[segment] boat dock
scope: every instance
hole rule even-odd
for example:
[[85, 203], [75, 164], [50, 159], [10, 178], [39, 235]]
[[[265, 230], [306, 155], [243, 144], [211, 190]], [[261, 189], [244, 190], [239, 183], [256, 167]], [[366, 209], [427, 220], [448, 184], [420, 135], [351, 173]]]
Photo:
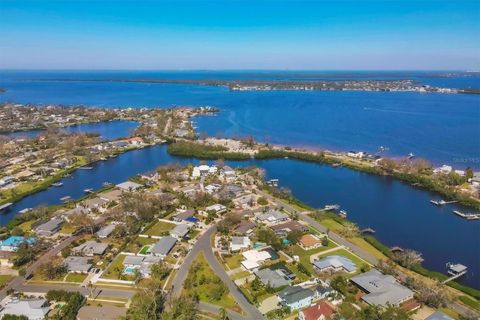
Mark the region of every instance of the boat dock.
[[81, 167], [77, 169], [84, 170], [91, 170], [94, 168], [90, 166], [83, 166], [85, 167]]
[[271, 186], [278, 187], [279, 181], [279, 179], [271, 179], [267, 181], [267, 185]]
[[430, 200], [430, 204], [431, 203], [437, 206], [441, 206], [449, 204], [457, 203], [459, 201], [448, 201], [440, 200], [438, 201], [434, 200]]
[[83, 191], [86, 193], [93, 193], [93, 189], [89, 188], [90, 189], [84, 189]]
[[69, 196], [65, 196], [65, 197], [60, 198], [61, 201], [66, 202], [70, 201], [73, 199]]
[[338, 210], [340, 209], [340, 205], [336, 204], [331, 204], [333, 205], [325, 205], [324, 210], [329, 211], [334, 210]]
[[468, 220], [476, 220], [480, 219], [480, 213], [465, 213], [458, 210], [455, 210], [452, 212], [459, 216]]
[[14, 203], [7, 203], [0, 206], [0, 213], [4, 213], [8, 211], [13, 204]]
[[444, 284], [448, 282], [458, 278], [466, 274], [468, 269], [467, 267], [461, 264], [457, 264], [447, 263], [447, 273], [452, 276], [441, 283]]
[[375, 230], [374, 229], [369, 227], [369, 228], [362, 229], [360, 232], [363, 234], [375, 234]]

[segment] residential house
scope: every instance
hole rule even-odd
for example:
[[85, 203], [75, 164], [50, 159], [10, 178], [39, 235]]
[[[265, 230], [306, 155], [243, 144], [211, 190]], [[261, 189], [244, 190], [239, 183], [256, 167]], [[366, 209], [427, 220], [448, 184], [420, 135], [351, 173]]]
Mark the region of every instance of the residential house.
[[205, 211], [208, 212], [212, 212], [216, 214], [221, 214], [226, 212], [227, 211], [227, 207], [221, 204], [216, 204], [209, 206], [205, 208]]
[[286, 288], [280, 292], [277, 296], [281, 305], [288, 307], [293, 311], [299, 309], [309, 306], [311, 304], [314, 297], [314, 292], [310, 289], [306, 289], [299, 286], [292, 286]]
[[123, 191], [134, 191], [142, 187], [143, 187], [143, 185], [135, 182], [129, 181], [127, 181], [116, 185], [116, 187]]
[[333, 314], [335, 313], [335, 309], [329, 304], [323, 301], [320, 301], [306, 308], [299, 312], [298, 317], [301, 320], [323, 320], [330, 319]]
[[167, 236], [162, 238], [157, 242], [150, 248], [150, 252], [152, 255], [162, 257], [166, 257], [175, 245], [177, 241], [177, 239], [171, 236]]
[[174, 217], [174, 221], [179, 222], [185, 221], [190, 218], [195, 216], [195, 211], [192, 209], [190, 209], [188, 210], [179, 211]]
[[0, 319], [7, 315], [11, 315], [19, 317], [25, 317], [30, 320], [41, 320], [45, 319], [50, 310], [49, 304], [47, 300], [42, 298], [34, 299], [22, 299], [14, 298], [7, 302], [0, 310]]
[[80, 245], [72, 249], [72, 253], [76, 255], [92, 256], [97, 255], [103, 255], [108, 247], [108, 244], [97, 242], [93, 240], [89, 240], [91, 241], [87, 241]]
[[35, 231], [39, 236], [48, 237], [53, 235], [59, 231], [64, 221], [61, 217], [56, 217], [40, 225], [35, 228]]
[[176, 227], [170, 231], [170, 235], [175, 238], [179, 240], [182, 240], [188, 233], [190, 229], [190, 226], [186, 224], [178, 224], [180, 225], [176, 225]]
[[271, 254], [267, 251], [250, 250], [242, 253], [242, 254], [245, 259], [240, 263], [248, 270], [252, 270], [258, 268], [263, 262], [272, 258]]
[[314, 249], [322, 246], [321, 242], [319, 238], [311, 234], [305, 234], [300, 238], [298, 243], [303, 249], [308, 250]]
[[98, 231], [96, 233], [97, 236], [102, 239], [108, 238], [111, 233], [113, 232], [117, 225], [117, 224], [112, 223], [103, 227]]
[[86, 257], [70, 256], [65, 259], [65, 263], [67, 267], [68, 272], [79, 273], [88, 273], [92, 267], [92, 264], [88, 261], [90, 261], [90, 258]]
[[357, 269], [356, 265], [348, 258], [343, 256], [335, 255], [331, 255], [326, 257], [319, 260], [315, 260], [313, 263], [314, 267], [319, 271], [322, 272], [330, 270], [337, 272], [342, 271], [350, 273], [354, 273]]
[[256, 224], [254, 223], [249, 220], [242, 220], [235, 228], [234, 230], [235, 234], [240, 235], [248, 235], [252, 233], [254, 228], [256, 227]]
[[124, 273], [129, 274], [134, 274], [137, 269], [143, 277], [149, 277], [151, 271], [150, 269], [152, 265], [161, 261], [162, 257], [152, 256], [140, 256], [126, 255], [123, 263], [124, 267]]
[[233, 199], [238, 197], [243, 194], [244, 190], [239, 186], [232, 184], [231, 184], [223, 187], [221, 191], [219, 193], [219, 197], [225, 199]]
[[224, 166], [221, 171], [221, 173], [224, 178], [227, 182], [231, 182], [235, 181], [236, 177], [236, 173], [235, 172], [232, 168], [228, 166]]
[[281, 287], [290, 285], [291, 281], [281, 270], [277, 269], [278, 270], [274, 270], [267, 268], [259, 270], [253, 272], [265, 286], [273, 288], [279, 288]]
[[275, 210], [270, 210], [265, 213], [261, 213], [256, 216], [257, 221], [268, 224], [274, 224], [279, 223], [285, 221], [289, 219], [289, 216], [285, 213]]
[[356, 285], [367, 294], [362, 296], [362, 300], [369, 304], [374, 305], [386, 306], [388, 304], [398, 307], [398, 306], [414, 297], [413, 291], [399, 284], [393, 276], [389, 275], [385, 275], [375, 269], [373, 269], [365, 273], [350, 278], [350, 281]]
[[247, 237], [237, 237], [233, 236], [230, 245], [230, 251], [232, 252], [236, 252], [244, 249], [248, 249], [250, 247], [251, 243], [250, 239]]
[[10, 237], [2, 241], [0, 241], [0, 250], [10, 252], [15, 252], [22, 243], [26, 243], [31, 244], [35, 243], [35, 239], [33, 238], [26, 238], [22, 236], [10, 236]]
[[270, 226], [270, 228], [274, 231], [277, 236], [284, 238], [292, 231], [297, 231], [306, 232], [309, 230], [308, 227], [298, 222], [298, 221], [291, 220], [285, 222]]

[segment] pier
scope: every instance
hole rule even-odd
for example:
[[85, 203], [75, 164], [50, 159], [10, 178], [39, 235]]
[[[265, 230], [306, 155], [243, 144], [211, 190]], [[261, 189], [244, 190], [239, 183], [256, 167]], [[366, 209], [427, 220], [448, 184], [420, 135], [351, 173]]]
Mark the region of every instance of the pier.
[[457, 203], [459, 201], [446, 201], [442, 200], [438, 201], [434, 200], [430, 200], [430, 204], [431, 203], [437, 206], [441, 206], [449, 204]]
[[403, 252], [404, 250], [404, 249], [398, 246], [394, 246], [393, 248], [392, 246], [390, 250], [393, 252]]
[[458, 210], [455, 210], [452, 212], [459, 216], [468, 220], [476, 220], [480, 219], [480, 213], [464, 213]]
[[0, 213], [4, 213], [8, 211], [13, 204], [14, 203], [7, 203], [5, 204], [0, 206]]
[[375, 234], [375, 230], [374, 229], [369, 227], [369, 228], [362, 229], [360, 232], [363, 234]]
[[466, 274], [467, 272], [467, 267], [461, 264], [457, 264], [447, 263], [447, 267], [448, 269], [447, 273], [452, 276], [441, 283], [444, 284], [451, 281], [456, 279]]

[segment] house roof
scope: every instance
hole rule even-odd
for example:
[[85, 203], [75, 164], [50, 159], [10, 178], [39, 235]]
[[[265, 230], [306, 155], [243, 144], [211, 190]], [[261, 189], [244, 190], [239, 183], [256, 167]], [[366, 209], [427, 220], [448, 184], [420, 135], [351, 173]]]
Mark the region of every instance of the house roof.
[[189, 231], [189, 226], [186, 224], [178, 224], [180, 225], [176, 225], [175, 228], [170, 231], [170, 235], [180, 237], [178, 238], [182, 238], [186, 236]]
[[140, 266], [146, 257], [142, 256], [127, 255], [124, 259], [123, 264], [126, 265]]
[[256, 225], [252, 222], [248, 220], [243, 220], [236, 226], [235, 231], [235, 232], [239, 234], [243, 234], [254, 228]]
[[306, 234], [301, 237], [299, 241], [301, 245], [305, 247], [309, 247], [314, 246], [320, 244], [320, 240], [316, 237], [310, 234]]
[[297, 221], [292, 221], [294, 220], [290, 221], [271, 226], [270, 228], [276, 232], [284, 230], [294, 231], [296, 230], [300, 231], [304, 231], [308, 230], [308, 228]]
[[270, 210], [270, 211], [258, 215], [257, 218], [258, 219], [262, 221], [267, 221], [272, 222], [280, 220], [287, 219], [288, 217], [288, 215], [279, 211], [275, 210]]
[[256, 276], [260, 279], [261, 282], [273, 288], [277, 288], [291, 284], [291, 280], [285, 277], [282, 273], [277, 270], [272, 270], [268, 268], [260, 270], [259, 270], [255, 272]]
[[19, 316], [25, 316], [29, 319], [44, 319], [49, 311], [49, 307], [48, 303], [46, 299], [33, 299], [23, 300], [13, 299], [12, 301], [8, 302], [0, 312], [0, 318], [7, 314]]
[[366, 303], [377, 305], [385, 305], [389, 303], [393, 305], [398, 305], [404, 300], [410, 297], [413, 297], [413, 292], [407, 288], [397, 283], [396, 279], [390, 275], [385, 275], [375, 269], [373, 269], [365, 273], [352, 277], [350, 280], [369, 294], [362, 296], [362, 298]]
[[107, 237], [112, 233], [116, 226], [115, 224], [110, 224], [108, 225], [107, 225], [102, 228], [97, 232], [96, 233], [97, 236], [102, 237]]
[[93, 240], [90, 240], [72, 249], [73, 252], [87, 254], [85, 255], [91, 254], [100, 255], [104, 253], [108, 246], [108, 244], [102, 243], [97, 242]]
[[308, 307], [301, 311], [302, 314], [303, 312], [304, 320], [318, 320], [322, 315], [327, 318], [331, 317], [335, 312], [335, 309], [324, 301], [321, 301], [309, 307]]
[[306, 289], [299, 286], [292, 286], [286, 288], [279, 293], [278, 296], [285, 304], [289, 305], [307, 298], [312, 297], [314, 296], [314, 292], [310, 289]]
[[135, 190], [139, 188], [143, 187], [143, 185], [130, 181], [126, 181], [122, 183], [116, 185], [116, 187], [120, 189], [129, 191], [130, 190]]
[[63, 219], [58, 217], [56, 218], [54, 218], [40, 225], [36, 228], [36, 231], [40, 231], [53, 232], [60, 227], [60, 226], [63, 222]]
[[67, 264], [68, 271], [75, 272], [87, 272], [91, 269], [92, 265], [92, 264], [89, 263], [89, 258], [85, 257], [80, 257], [70, 256], [65, 259], [65, 263]]
[[451, 317], [439, 311], [436, 312], [426, 318], [425, 320], [454, 320]]
[[150, 252], [150, 253], [155, 254], [162, 255], [166, 256], [171, 250], [173, 248], [177, 241], [178, 240], [171, 236], [167, 236], [162, 238], [151, 247]]
[[194, 216], [195, 212], [193, 209], [188, 209], [190, 210], [186, 210], [175, 215], [176, 220], [177, 219], [184, 220], [186, 219]]
[[325, 257], [319, 260], [316, 260], [312, 263], [319, 269], [332, 268], [336, 269], [341, 268], [348, 272], [355, 272], [356, 270], [356, 265], [349, 258], [337, 255], [333, 255]]

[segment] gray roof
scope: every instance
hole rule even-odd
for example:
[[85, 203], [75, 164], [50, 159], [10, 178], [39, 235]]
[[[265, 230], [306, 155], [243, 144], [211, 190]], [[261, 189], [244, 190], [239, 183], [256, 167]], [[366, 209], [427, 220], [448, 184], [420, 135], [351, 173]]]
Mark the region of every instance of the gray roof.
[[263, 221], [267, 220], [268, 221], [274, 221], [283, 220], [288, 218], [288, 215], [279, 211], [275, 210], [271, 210], [265, 213], [257, 215], [257, 219]]
[[89, 258], [85, 257], [80, 257], [70, 256], [65, 259], [65, 263], [67, 264], [68, 271], [71, 272], [87, 272], [91, 269], [92, 265], [92, 264], [89, 263]]
[[244, 237], [239, 237], [233, 236], [235, 237], [232, 237], [231, 243], [234, 245], [243, 245], [245, 240]]
[[169, 253], [176, 243], [177, 239], [171, 236], [167, 236], [162, 238], [157, 242], [154, 245], [150, 250], [150, 253], [157, 255], [161, 255], [165, 256]]
[[170, 235], [175, 236], [179, 238], [183, 238], [184, 237], [188, 234], [189, 230], [189, 226], [186, 224], [180, 224], [170, 231]]
[[126, 181], [122, 183], [116, 185], [116, 187], [120, 189], [129, 191], [138, 189], [139, 188], [143, 187], [143, 185], [130, 181]]
[[355, 272], [356, 270], [356, 266], [349, 258], [341, 256], [335, 255], [331, 255], [319, 260], [316, 260], [313, 262], [314, 266], [321, 270], [327, 268], [332, 268], [336, 269], [341, 268], [348, 272]]
[[58, 218], [54, 218], [40, 225], [36, 228], [36, 231], [53, 233], [59, 229], [64, 220], [62, 218], [56, 217]]
[[425, 320], [454, 320], [451, 317], [439, 311], [436, 312], [426, 318]]
[[81, 203], [80, 204], [81, 207], [90, 208], [101, 207], [108, 203], [109, 201], [105, 199], [99, 197], [95, 197], [97, 198], [88, 199], [84, 201]]
[[29, 319], [34, 320], [39, 320], [44, 319], [49, 311], [49, 305], [47, 299], [31, 299], [23, 300], [13, 299], [12, 301], [8, 302], [0, 312], [0, 318], [7, 314], [19, 316], [25, 316]]
[[273, 288], [276, 288], [288, 285], [291, 283], [291, 280], [287, 278], [280, 272], [276, 270], [272, 270], [267, 268], [266, 269], [262, 269], [255, 272], [256, 276], [259, 278], [262, 283], [269, 286]]
[[314, 292], [310, 289], [306, 289], [299, 286], [291, 286], [293, 287], [288, 287], [281, 291], [278, 295], [278, 296], [284, 303], [289, 305], [290, 304], [303, 300], [307, 298], [313, 298], [314, 294]]
[[99, 230], [96, 234], [98, 237], [105, 238], [109, 236], [112, 233], [116, 226], [115, 224], [110, 224], [106, 226], [105, 226]]
[[146, 257], [142, 256], [127, 255], [124, 260], [123, 263], [125, 265], [140, 266]]
[[108, 246], [108, 244], [100, 243], [93, 240], [90, 240], [72, 249], [73, 252], [79, 254], [81, 253], [87, 255], [101, 255], [104, 253]]
[[413, 297], [414, 293], [407, 288], [397, 283], [396, 279], [390, 275], [385, 275], [375, 269], [373, 269], [365, 273], [352, 277], [350, 280], [368, 293], [362, 297], [365, 302], [376, 305], [385, 305], [389, 303], [392, 305], [397, 305], [409, 298]]
[[179, 213], [174, 216], [177, 219], [184, 220], [190, 217], [193, 217], [195, 213], [196, 212], [192, 209], [190, 209]]
[[234, 231], [238, 234], [243, 234], [252, 229], [256, 226], [256, 224], [248, 220], [242, 220], [237, 226]]

